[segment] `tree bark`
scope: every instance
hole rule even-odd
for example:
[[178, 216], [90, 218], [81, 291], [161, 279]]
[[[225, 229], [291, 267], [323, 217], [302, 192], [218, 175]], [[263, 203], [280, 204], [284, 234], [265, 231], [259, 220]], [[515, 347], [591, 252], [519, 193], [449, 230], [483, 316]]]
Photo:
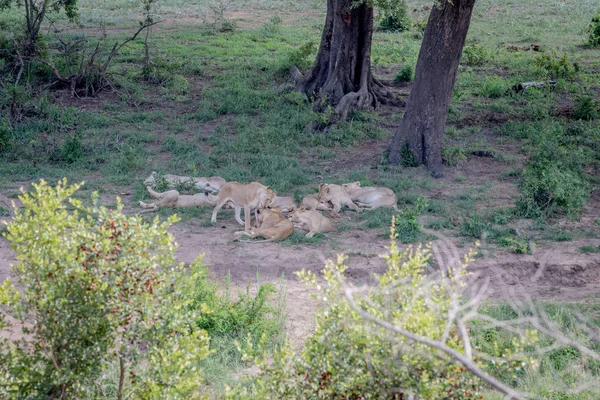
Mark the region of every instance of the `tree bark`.
[[391, 164], [399, 164], [402, 160], [402, 151], [405, 145], [413, 155], [417, 164], [424, 164], [435, 178], [443, 175], [442, 154], [442, 139], [453, 89], [463, 48], [468, 31], [475, 0], [441, 0], [438, 5], [432, 7], [416, 66], [415, 77], [400, 128], [392, 140], [388, 159]]
[[306, 75], [302, 75], [294, 66], [291, 71], [296, 81], [296, 89], [304, 93], [310, 98], [314, 98], [316, 109], [322, 109], [329, 105], [335, 108], [336, 113], [342, 118], [346, 118], [348, 113], [354, 109], [370, 107], [376, 107], [380, 104], [385, 104], [392, 98], [391, 94], [384, 85], [374, 78], [371, 72], [371, 49], [373, 30], [373, 8], [368, 6], [366, 2], [352, 9], [352, 0], [327, 0], [327, 15], [319, 49], [312, 68]]

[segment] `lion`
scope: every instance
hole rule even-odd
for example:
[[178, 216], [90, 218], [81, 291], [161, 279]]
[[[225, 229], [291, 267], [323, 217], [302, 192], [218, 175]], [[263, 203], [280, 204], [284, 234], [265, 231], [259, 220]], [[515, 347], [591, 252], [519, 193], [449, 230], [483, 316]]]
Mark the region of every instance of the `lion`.
[[351, 199], [359, 206], [373, 209], [381, 207], [393, 207], [396, 211], [400, 211], [397, 207], [397, 197], [391, 189], [383, 187], [362, 187], [359, 181], [351, 183], [343, 184], [342, 186]]
[[209, 205], [214, 206], [217, 201], [217, 197], [207, 192], [193, 195], [180, 195], [178, 191], [172, 190], [161, 193], [156, 192], [148, 186], [147, 190], [150, 195], [158, 201], [150, 203], [146, 203], [142, 201], [139, 202], [140, 206], [146, 210], [140, 213], [144, 213], [156, 211], [164, 207], [181, 208], [201, 207], [199, 206]]
[[160, 175], [156, 172], [152, 171], [149, 177], [144, 180], [144, 186], [153, 186], [157, 184], [159, 176], [167, 183], [168, 187], [173, 188], [177, 187], [177, 185], [189, 183], [199, 190], [214, 192], [219, 191], [222, 186], [226, 181], [221, 177], [217, 176], [209, 177], [192, 177], [173, 175], [172, 174]]
[[360, 213], [361, 208], [356, 205], [341, 185], [331, 184], [320, 184], [319, 189], [319, 193], [317, 194], [317, 198], [321, 204], [327, 204], [329, 201], [333, 206], [333, 210], [335, 213], [339, 213], [342, 207], [346, 206]]
[[292, 222], [283, 216], [281, 209], [277, 207], [274, 207], [270, 209], [257, 210], [256, 222], [260, 224], [260, 227], [249, 231], [240, 231], [235, 233], [236, 236], [246, 235], [252, 238], [264, 238], [265, 240], [260, 242], [268, 242], [282, 240], [292, 235], [294, 231], [294, 226]]
[[289, 217], [295, 226], [308, 231], [305, 237], [310, 238], [319, 233], [326, 233], [331, 232], [334, 228], [333, 222], [328, 218], [320, 214], [320, 212], [306, 209], [305, 207], [301, 207], [301, 208], [291, 213]]
[[286, 213], [294, 211], [296, 207], [294, 200], [290, 197], [285, 197], [275, 196], [274, 200], [271, 202], [270, 207], [278, 207], [282, 212]]
[[304, 207], [308, 210], [331, 211], [333, 208], [330, 202], [322, 203], [317, 198], [318, 194], [312, 194], [304, 197], [302, 201], [300, 207]]
[[[249, 231], [251, 226], [250, 215], [251, 208], [255, 210], [255, 216], [257, 216], [256, 210], [268, 207], [274, 199], [277, 194], [272, 189], [257, 182], [253, 182], [249, 184], [242, 184], [234, 181], [225, 183], [222, 187], [218, 195], [216, 204], [212, 214], [211, 221], [214, 225], [216, 222], [216, 218], [219, 211], [227, 202], [232, 202], [234, 207], [235, 220], [241, 225], [245, 225], [245, 230]], [[244, 209], [245, 217], [243, 222], [240, 217], [240, 213], [242, 206]]]

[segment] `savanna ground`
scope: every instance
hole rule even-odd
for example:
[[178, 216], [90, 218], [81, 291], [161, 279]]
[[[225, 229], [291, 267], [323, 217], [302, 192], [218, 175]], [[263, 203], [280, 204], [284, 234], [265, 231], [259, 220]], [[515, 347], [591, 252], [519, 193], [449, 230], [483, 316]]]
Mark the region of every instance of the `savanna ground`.
[[[400, 209], [413, 207], [421, 196], [427, 204], [420, 220], [426, 229], [417, 237], [405, 238], [408, 243], [438, 240], [434, 234], [445, 237], [465, 252], [480, 240], [477, 257], [471, 268], [483, 272], [499, 266], [503, 276], [492, 285], [498, 296], [507, 286], [539, 298], [560, 301], [594, 302], [600, 294], [600, 229], [599, 120], [579, 120], [582, 96], [600, 99], [600, 50], [585, 47], [585, 29], [599, 5], [592, 1], [478, 0], [463, 59], [446, 128], [444, 156], [448, 166], [442, 179], [432, 179], [423, 168], [391, 167], [384, 162], [386, 148], [401, 119], [402, 109], [384, 107], [372, 112], [355, 112], [350, 119], [326, 130], [312, 130], [313, 122], [327, 122], [329, 115], [316, 113], [294, 89], [288, 69], [293, 63], [307, 69], [318, 47], [325, 11], [321, 2], [253, 0], [231, 2], [222, 15], [207, 4], [164, 0], [158, 12], [161, 23], [153, 27], [149, 38], [152, 69], [143, 81], [138, 65], [143, 53], [142, 39], [125, 47], [112, 67], [115, 91], [106, 91], [94, 98], [73, 98], [67, 90], [24, 101], [22, 121], [11, 130], [11, 150], [0, 153], [0, 217], [10, 218], [8, 203], [40, 177], [52, 183], [66, 175], [70, 182], [87, 182], [78, 196], [88, 198], [92, 191], [99, 191], [104, 204], [115, 205], [120, 196], [128, 213], [139, 212], [138, 201], [148, 198], [142, 182], [152, 171], [189, 176], [218, 176], [242, 182], [259, 181], [297, 200], [318, 190], [318, 184], [354, 181], [393, 188], [398, 196]], [[357, 282], [369, 283], [373, 273], [382, 273], [386, 264], [377, 256], [385, 251], [392, 211], [380, 210], [357, 214], [346, 210], [337, 221], [338, 232], [306, 240], [300, 232], [281, 243], [239, 243], [232, 240], [239, 227], [228, 210], [220, 212], [217, 226], [210, 225], [211, 208], [179, 211], [182, 220], [174, 227], [180, 261], [190, 262], [201, 253], [215, 278], [230, 276], [233, 284], [243, 286], [251, 279], [281, 284], [286, 290], [288, 337], [297, 345], [310, 334], [317, 303], [293, 275], [299, 269], [321, 270], [324, 260], [342, 252], [348, 256], [348, 275]], [[538, 132], [548, 132], [571, 129], [592, 152], [585, 167], [591, 183], [589, 198], [579, 215], [526, 218], [514, 211], [520, 193], [518, 183]], [[139, 8], [130, 1], [110, 0], [100, 2], [80, 1], [80, 26], [57, 22], [65, 37], [87, 37], [91, 43], [100, 38], [102, 24], [110, 39], [126, 37], [136, 26]], [[401, 68], [415, 66], [420, 43], [418, 28], [405, 32], [375, 32], [372, 61], [375, 75], [387, 82], [402, 99], [407, 97], [411, 84], [394, 81]], [[510, 89], [515, 83], [553, 79], [553, 66], [540, 60], [543, 53], [560, 62], [556, 87], [514, 94]], [[5, 239], [0, 239], [0, 282], [9, 276], [12, 256]], [[425, 20], [431, 1], [408, 1], [414, 22]], [[174, 211], [161, 210], [161, 219]]]

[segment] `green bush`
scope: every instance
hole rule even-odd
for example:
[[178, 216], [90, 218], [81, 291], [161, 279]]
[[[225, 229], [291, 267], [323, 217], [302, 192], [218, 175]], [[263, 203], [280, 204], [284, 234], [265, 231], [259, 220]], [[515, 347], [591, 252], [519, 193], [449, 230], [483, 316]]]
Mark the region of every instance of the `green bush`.
[[535, 217], [542, 215], [550, 215], [557, 211], [564, 211], [571, 216], [577, 216], [587, 201], [589, 185], [585, 179], [577, 172], [565, 168], [559, 162], [538, 163], [534, 162], [524, 168], [519, 186], [522, 195], [517, 204], [517, 209], [522, 216]]
[[538, 56], [534, 61], [535, 65], [539, 68], [551, 79], [574, 79], [581, 69], [578, 63], [573, 61], [565, 54], [559, 56], [554, 52], [549, 53], [544, 53]]
[[413, 66], [409, 64], [404, 64], [397, 74], [394, 79], [397, 82], [411, 82], [414, 78], [414, 68]]
[[482, 45], [466, 45], [463, 49], [461, 60], [464, 64], [471, 66], [481, 65], [485, 63], [490, 57], [489, 51]]
[[[408, 341], [362, 319], [346, 301], [341, 288], [346, 284], [343, 274], [347, 268], [341, 255], [336, 262], [328, 261], [322, 272], [324, 281], [311, 272], [302, 271], [299, 275], [303, 281], [319, 290], [318, 298], [325, 302], [325, 307], [318, 315], [314, 336], [308, 339], [300, 353], [296, 357], [287, 346], [276, 353], [272, 360], [267, 360], [258, 349], [250, 349], [247, 355], [256, 357], [262, 372], [251, 380], [251, 387], [237, 387], [229, 391], [228, 398], [243, 399], [324, 399], [341, 398], [346, 399], [403, 398], [412, 392], [417, 398], [438, 399], [473, 399], [481, 397], [482, 383], [459, 365], [423, 344]], [[435, 340], [442, 336], [447, 322], [442, 316], [450, 306], [451, 298], [448, 292], [438, 285], [430, 286], [423, 272], [429, 259], [428, 253], [419, 247], [401, 252], [393, 239], [386, 256], [388, 271], [377, 278], [372, 290], [358, 301], [360, 307], [383, 318], [390, 318], [390, 322], [417, 335]], [[456, 330], [451, 330], [449, 345], [460, 353], [464, 350]], [[427, 301], [423, 295], [425, 291], [435, 299], [435, 305]], [[457, 272], [457, 281], [463, 275]]]
[[600, 13], [593, 17], [590, 24], [587, 29], [588, 37], [588, 44], [593, 47], [600, 46]]
[[499, 76], [487, 76], [485, 81], [479, 89], [478, 94], [481, 96], [492, 98], [498, 98], [506, 95], [509, 90], [509, 85], [507, 81], [503, 78]]
[[0, 154], [8, 149], [10, 144], [10, 140], [9, 136], [11, 131], [10, 121], [9, 121], [7, 116], [4, 116], [6, 117], [0, 119]]
[[64, 144], [61, 150], [61, 158], [68, 163], [72, 163], [77, 161], [83, 158], [83, 148], [81, 138], [81, 134], [82, 133], [78, 132], [67, 139]]
[[422, 225], [419, 220], [426, 210], [428, 206], [426, 198], [423, 196], [419, 196], [414, 206], [405, 206], [395, 218], [395, 232], [399, 240], [403, 243], [413, 243], [417, 241], [421, 234], [422, 230]]
[[462, 165], [463, 163], [467, 161], [466, 150], [462, 147], [447, 147], [442, 150], [442, 158], [445, 163], [450, 167], [454, 167]]
[[578, 119], [587, 120], [592, 120], [596, 119], [600, 117], [600, 104], [593, 96], [587, 95], [582, 95], [575, 98], [575, 105], [573, 113], [573, 116]]
[[170, 99], [175, 99], [180, 96], [184, 96], [188, 94], [190, 89], [190, 86], [188, 81], [185, 77], [181, 75], [175, 74], [168, 79], [165, 84], [165, 87], [167, 95]]
[[289, 54], [286, 61], [288, 61], [282, 67], [286, 72], [290, 67], [295, 66], [301, 70], [305, 70], [311, 67], [313, 60], [312, 58], [316, 52], [317, 49], [314, 41], [308, 41], [301, 46], [297, 49]]
[[[113, 380], [103, 382], [102, 392], [108, 391], [121, 398], [197, 398], [198, 378], [196, 370], [199, 361], [208, 355], [208, 336], [193, 325], [199, 312], [192, 309], [192, 287], [182, 265], [175, 264], [173, 235], [167, 231], [177, 218], [160, 223], [158, 218], [148, 225], [138, 217], [124, 216], [120, 202], [116, 211], [97, 206], [98, 195], [94, 193], [92, 206], [87, 206], [72, 197], [80, 185], [67, 186], [65, 179], [53, 189], [43, 181], [34, 185], [35, 192], [20, 196], [24, 209], [15, 209], [15, 216], [4, 235], [11, 243], [17, 262], [13, 267], [16, 283], [6, 281], [0, 288], [0, 304], [6, 313], [22, 323], [24, 336], [17, 340], [0, 342], [0, 397], [4, 399], [47, 398], [98, 398], [96, 380], [107, 370], [116, 367], [120, 371]], [[0, 326], [7, 322], [0, 320]]]
[[395, 3], [394, 7], [390, 9], [385, 11], [379, 23], [379, 28], [384, 31], [390, 31], [401, 32], [410, 30], [412, 22], [411, 21], [408, 10], [408, 6], [405, 0], [400, 1]]
[[531, 254], [531, 249], [528, 241], [522, 238], [518, 237], [504, 236], [506, 237], [501, 237], [497, 242], [503, 247], [510, 249], [511, 252], [518, 254]]

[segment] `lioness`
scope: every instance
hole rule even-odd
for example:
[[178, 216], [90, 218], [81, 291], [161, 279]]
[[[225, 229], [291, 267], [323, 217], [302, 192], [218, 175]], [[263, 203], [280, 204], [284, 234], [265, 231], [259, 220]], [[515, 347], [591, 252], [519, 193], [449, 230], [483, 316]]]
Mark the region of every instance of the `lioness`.
[[328, 211], [332, 210], [331, 202], [322, 203], [317, 199], [318, 194], [312, 194], [304, 197], [301, 203], [301, 207], [304, 207], [309, 210], [315, 210]]
[[[213, 211], [211, 221], [215, 225], [217, 214], [222, 207], [229, 201], [233, 203], [236, 221], [241, 225], [245, 225], [245, 230], [250, 231], [250, 213], [251, 209], [260, 209], [269, 206], [277, 194], [268, 187], [257, 182], [253, 182], [249, 184], [241, 184], [235, 181], [226, 183], [222, 186], [218, 195], [217, 202]], [[245, 216], [244, 221], [241, 220], [240, 213], [242, 206], [244, 209]]]
[[285, 213], [292, 212], [296, 207], [294, 200], [290, 197], [285, 197], [275, 196], [274, 200], [271, 202], [270, 207], [277, 207], [282, 210], [281, 211]]
[[350, 197], [357, 205], [374, 209], [380, 207], [393, 207], [396, 211], [400, 211], [397, 207], [397, 197], [391, 189], [383, 187], [362, 187], [359, 181], [351, 183], [343, 184], [342, 186]]
[[[209, 191], [212, 192], [218, 191], [226, 181], [222, 178], [217, 176], [209, 177], [190, 177], [167, 174], [161, 176], [167, 183], [169, 187], [173, 188], [180, 184], [189, 183], [193, 185], [196, 189]], [[153, 170], [149, 177], [144, 180], [144, 186], [155, 186], [158, 182], [159, 174]]]
[[271, 209], [263, 209], [257, 211], [257, 222], [260, 223], [260, 227], [250, 231], [240, 231], [235, 233], [235, 235], [246, 235], [252, 238], [256, 238], [261, 237], [269, 241], [283, 240], [293, 234], [294, 230], [294, 226], [292, 222], [284, 217], [281, 211], [277, 206]]
[[319, 189], [319, 193], [317, 194], [317, 198], [321, 204], [327, 204], [329, 201], [333, 206], [333, 211], [338, 214], [343, 206], [346, 206], [358, 212], [362, 211], [352, 200], [345, 190], [341, 185], [331, 184], [320, 184]]
[[139, 203], [141, 207], [147, 209], [147, 210], [140, 212], [143, 213], [157, 211], [161, 208], [165, 207], [182, 208], [200, 207], [206, 205], [215, 205], [217, 201], [217, 197], [206, 192], [193, 195], [180, 195], [178, 191], [174, 190], [168, 191], [161, 193], [156, 192], [148, 186], [147, 190], [150, 195], [158, 201], [147, 203], [140, 201]]
[[295, 226], [308, 231], [305, 237], [310, 238], [319, 233], [324, 233], [331, 232], [334, 227], [333, 222], [328, 218], [323, 216], [320, 212], [311, 210], [301, 207], [300, 209], [296, 210], [290, 214], [290, 219], [294, 224]]

